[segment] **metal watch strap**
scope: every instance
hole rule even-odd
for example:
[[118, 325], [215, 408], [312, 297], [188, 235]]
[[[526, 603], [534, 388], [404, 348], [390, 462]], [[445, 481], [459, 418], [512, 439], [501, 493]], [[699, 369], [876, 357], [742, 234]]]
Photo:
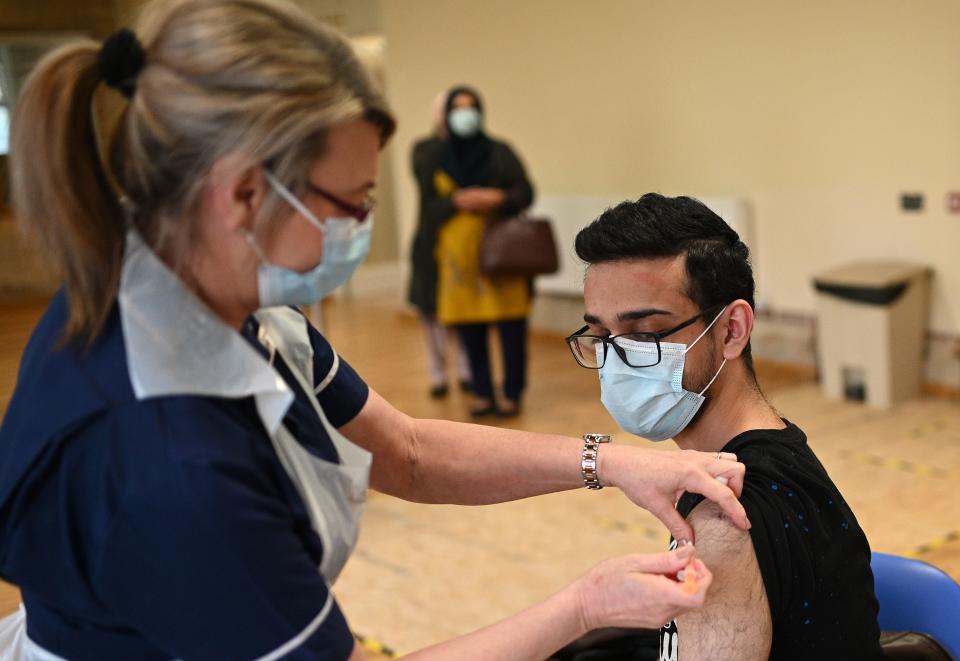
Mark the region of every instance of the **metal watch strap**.
[[583, 445], [581, 464], [581, 473], [586, 489], [597, 490], [604, 488], [599, 481], [597, 472], [598, 454], [599, 445], [603, 443], [608, 443], [612, 441], [611, 435], [603, 434], [593, 434], [589, 433], [583, 435], [584, 447]]

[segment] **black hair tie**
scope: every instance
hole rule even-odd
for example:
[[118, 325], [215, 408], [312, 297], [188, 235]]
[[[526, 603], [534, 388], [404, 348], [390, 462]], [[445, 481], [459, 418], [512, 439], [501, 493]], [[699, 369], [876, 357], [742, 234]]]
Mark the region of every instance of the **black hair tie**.
[[117, 90], [127, 98], [132, 98], [136, 88], [136, 80], [145, 63], [146, 55], [143, 48], [134, 32], [125, 27], [111, 34], [103, 43], [99, 55], [99, 60], [105, 81], [107, 85]]

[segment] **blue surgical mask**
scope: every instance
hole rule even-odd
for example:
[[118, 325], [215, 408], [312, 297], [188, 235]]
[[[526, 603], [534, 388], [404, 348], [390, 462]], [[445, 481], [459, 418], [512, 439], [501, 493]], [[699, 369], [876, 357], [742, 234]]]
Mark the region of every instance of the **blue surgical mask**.
[[[615, 351], [609, 351], [599, 372], [602, 403], [621, 428], [631, 433], [652, 441], [662, 441], [674, 437], [685, 429], [705, 401], [704, 394], [717, 378], [726, 363], [726, 358], [708, 384], [698, 393], [687, 391], [682, 386], [686, 354], [710, 329], [724, 311], [722, 310], [690, 346], [677, 343], [660, 343], [661, 361], [653, 367], [635, 368], [624, 363]], [[656, 356], [657, 344], [620, 339], [616, 340], [627, 354], [633, 353]], [[636, 360], [634, 364], [642, 364], [642, 360]], [[598, 351], [603, 351], [602, 345], [598, 345]]]
[[269, 172], [264, 173], [271, 187], [297, 210], [309, 223], [320, 231], [323, 237], [323, 254], [321, 264], [303, 273], [269, 262], [251, 234], [247, 235], [248, 240], [260, 260], [258, 271], [258, 286], [261, 308], [286, 305], [308, 305], [318, 302], [347, 281], [369, 253], [373, 221], [372, 216], [362, 223], [351, 217], [343, 218], [328, 218], [323, 223], [298, 199]]
[[479, 110], [473, 107], [463, 107], [452, 110], [449, 115], [449, 122], [450, 130], [456, 135], [462, 138], [469, 138], [475, 136], [480, 130], [482, 122], [482, 116]]

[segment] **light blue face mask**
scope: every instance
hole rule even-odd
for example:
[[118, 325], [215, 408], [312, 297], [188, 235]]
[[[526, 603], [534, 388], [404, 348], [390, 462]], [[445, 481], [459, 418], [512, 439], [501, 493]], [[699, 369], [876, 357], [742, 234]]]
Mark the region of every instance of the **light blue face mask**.
[[[708, 384], [698, 393], [686, 391], [682, 385], [686, 353], [707, 333], [724, 311], [724, 307], [702, 333], [689, 345], [660, 342], [661, 361], [653, 367], [634, 368], [624, 363], [615, 350], [609, 350], [599, 374], [601, 385], [601, 400], [608, 412], [624, 430], [652, 441], [662, 441], [674, 437], [685, 429], [705, 401], [704, 394], [717, 378], [725, 365], [726, 358]], [[656, 344], [618, 338], [617, 343], [625, 352], [656, 356]], [[604, 347], [598, 344], [597, 351], [602, 352]], [[642, 359], [638, 359], [635, 363], [642, 364]]]
[[449, 125], [452, 132], [459, 137], [466, 138], [472, 137], [477, 134], [480, 130], [482, 122], [482, 116], [479, 110], [473, 107], [463, 107], [452, 110], [449, 115]]
[[269, 262], [251, 234], [247, 233], [247, 238], [260, 260], [258, 271], [258, 286], [261, 308], [285, 305], [308, 305], [318, 302], [347, 281], [369, 253], [373, 222], [372, 215], [362, 223], [354, 218], [329, 218], [323, 223], [298, 199], [269, 172], [265, 172], [265, 176], [271, 187], [297, 210], [309, 223], [320, 231], [323, 237], [323, 254], [321, 264], [303, 273]]

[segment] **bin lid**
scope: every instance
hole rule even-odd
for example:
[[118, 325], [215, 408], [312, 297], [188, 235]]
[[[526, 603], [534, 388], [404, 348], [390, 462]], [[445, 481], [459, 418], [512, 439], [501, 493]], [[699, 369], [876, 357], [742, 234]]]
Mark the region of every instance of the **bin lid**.
[[899, 261], [861, 261], [834, 268], [816, 275], [814, 279], [817, 283], [828, 285], [875, 288], [880, 289], [905, 284], [916, 278], [929, 276], [930, 268], [922, 265]]
[[815, 288], [821, 292], [860, 302], [883, 305], [891, 303], [901, 295], [912, 281], [928, 278], [932, 272], [929, 267], [909, 262], [877, 260], [855, 262], [820, 273], [814, 277]]

